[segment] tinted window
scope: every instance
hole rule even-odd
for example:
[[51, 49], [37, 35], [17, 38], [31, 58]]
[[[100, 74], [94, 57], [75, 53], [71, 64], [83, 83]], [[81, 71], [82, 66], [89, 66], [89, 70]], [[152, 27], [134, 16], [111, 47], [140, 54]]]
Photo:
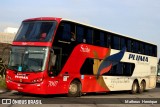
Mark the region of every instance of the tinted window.
[[143, 54], [144, 54], [144, 44], [142, 43], [140, 43], [140, 53]]
[[121, 46], [120, 44], [121, 48], [122, 50], [125, 46], [126, 48], [125, 38], [121, 38]]
[[55, 36], [58, 36], [59, 40], [68, 41], [72, 40], [71, 39], [71, 25], [67, 23], [64, 23], [60, 25], [58, 31], [57, 30], [57, 35]]
[[149, 46], [149, 55], [152, 56], [153, 56], [153, 47], [151, 46]]
[[113, 40], [112, 47], [115, 49], [120, 49], [120, 41], [119, 37], [115, 36], [114, 35]]
[[75, 26], [75, 24], [74, 23], [66, 22], [62, 22], [59, 26], [56, 34], [56, 38], [55, 36], [56, 40], [63, 42], [61, 41], [68, 43], [73, 42], [71, 41], [76, 41]]
[[133, 52], [135, 53], [139, 53], [139, 43], [136, 41], [134, 41], [133, 44]]
[[124, 71], [125, 69], [124, 75], [129, 76], [131, 76], [134, 70], [135, 66], [134, 64], [128, 63], [124, 63]]
[[145, 47], [145, 55], [149, 55], [149, 45], [146, 44]]
[[56, 23], [57, 24], [55, 21], [51, 22], [43, 21], [33, 21], [31, 22], [23, 22], [16, 36], [14, 41], [51, 41], [52, 39], [53, 34], [56, 27]]
[[116, 68], [116, 74], [119, 75], [123, 75], [123, 63], [119, 63]]
[[157, 46], [153, 46], [153, 56], [157, 57]]
[[86, 42], [87, 43], [92, 44], [92, 32], [94, 32], [90, 29], [87, 29]]
[[80, 70], [80, 74], [85, 75], [93, 75], [93, 68], [94, 60], [92, 59], [86, 59], [82, 66]]
[[100, 46], [106, 46], [107, 42], [106, 44], [107, 40], [107, 38], [106, 40], [107, 36], [106, 38], [103, 32], [100, 32]]
[[118, 76], [131, 76], [134, 70], [135, 66], [135, 64], [131, 63], [121, 62], [116, 65], [112, 67], [110, 71], [102, 75]]
[[111, 35], [109, 34], [107, 34], [107, 47], [111, 46]]
[[[114, 67], [113, 65], [110, 71], [102, 75], [117, 76], [131, 76], [134, 70], [135, 66], [136, 65], [132, 63], [120, 62], [116, 65]], [[98, 72], [99, 65], [101, 64], [101, 60], [88, 58], [89, 59], [86, 59], [82, 66], [80, 70], [80, 73], [84, 75], [93, 75], [93, 71], [94, 73], [97, 72]]]
[[127, 42], [127, 51], [132, 52], [132, 41], [128, 39]]
[[93, 36], [94, 40], [93, 38], [93, 44], [95, 45], [99, 45], [100, 43], [100, 35], [98, 30], [94, 30]]
[[84, 28], [82, 26], [78, 25], [76, 28], [76, 40], [81, 43], [82, 41], [83, 43], [84, 35]]

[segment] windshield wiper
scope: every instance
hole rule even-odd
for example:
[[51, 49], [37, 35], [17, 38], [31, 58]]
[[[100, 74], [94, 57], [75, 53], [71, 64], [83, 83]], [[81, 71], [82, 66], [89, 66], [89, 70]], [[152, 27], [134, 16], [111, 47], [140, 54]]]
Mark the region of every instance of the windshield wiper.
[[31, 71], [35, 72], [35, 70], [30, 68], [28, 65], [24, 64], [22, 66], [22, 71], [26, 72], [29, 71], [30, 72]]

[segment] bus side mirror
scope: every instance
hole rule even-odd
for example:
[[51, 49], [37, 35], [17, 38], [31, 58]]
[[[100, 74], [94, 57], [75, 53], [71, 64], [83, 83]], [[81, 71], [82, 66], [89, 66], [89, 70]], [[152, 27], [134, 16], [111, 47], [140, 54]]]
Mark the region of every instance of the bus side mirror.
[[55, 68], [56, 60], [56, 54], [55, 56], [54, 52], [51, 52], [49, 66], [49, 74], [50, 76], [54, 76], [55, 75], [53, 69]]
[[50, 67], [55, 66], [56, 62], [56, 55], [53, 53], [51, 53], [50, 62], [50, 66], [52, 66]]

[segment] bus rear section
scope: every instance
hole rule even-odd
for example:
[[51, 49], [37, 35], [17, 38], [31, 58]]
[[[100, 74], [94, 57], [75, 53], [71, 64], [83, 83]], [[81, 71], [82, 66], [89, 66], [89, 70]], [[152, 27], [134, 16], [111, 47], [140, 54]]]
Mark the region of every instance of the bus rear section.
[[157, 77], [157, 83], [160, 84], [160, 58], [158, 64]]

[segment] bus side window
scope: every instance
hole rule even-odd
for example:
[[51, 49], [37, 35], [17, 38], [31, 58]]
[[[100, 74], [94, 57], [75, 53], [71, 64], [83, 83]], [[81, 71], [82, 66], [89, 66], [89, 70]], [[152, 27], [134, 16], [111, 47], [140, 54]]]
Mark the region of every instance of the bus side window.
[[92, 38], [93, 40], [92, 33], [93, 35], [93, 30], [89, 28], [87, 29], [86, 38], [86, 43], [91, 44], [93, 43], [93, 41]]
[[97, 46], [101, 45], [100, 44], [100, 32], [98, 30], [94, 29], [93, 34], [93, 44]]
[[112, 67], [109, 72], [108, 72], [102, 75], [118, 76], [131, 76], [134, 70], [135, 66], [135, 64], [131, 63], [121, 62], [117, 64], [118, 65], [112, 66]]
[[107, 43], [107, 47], [110, 47], [111, 45], [111, 35], [107, 33], [106, 37], [107, 35], [107, 41], [106, 39]]
[[143, 54], [144, 54], [144, 44], [142, 43], [140, 43], [140, 53]]
[[125, 38], [121, 38], [120, 41], [120, 49], [124, 49], [122, 48], [126, 47], [126, 43]]
[[152, 56], [153, 56], [153, 46], [149, 46], [149, 55]]
[[135, 64], [131, 63], [125, 63], [125, 73], [123, 73], [127, 76], [131, 76], [134, 70], [135, 66]]
[[134, 41], [133, 44], [133, 52], [135, 53], [139, 53], [139, 43], [136, 41]]
[[114, 35], [113, 38], [112, 47], [115, 49], [120, 49], [120, 38], [119, 37]]
[[119, 63], [118, 65], [117, 63], [116, 75], [123, 75], [123, 63]]
[[126, 63], [125, 66], [125, 72], [126, 70], [125, 74], [128, 76], [132, 75], [131, 74], [131, 64]]
[[113, 65], [110, 71], [109, 70], [109, 75], [114, 76], [116, 75], [117, 65], [114, 66]]
[[70, 41], [71, 37], [70, 31], [71, 33], [71, 28], [70, 24], [65, 23], [63, 26], [62, 30], [61, 28], [62, 32], [63, 33], [59, 32], [62, 34], [57, 36], [61, 36], [59, 38], [61, 39], [59, 40]]
[[128, 52], [132, 52], [132, 42], [129, 38], [127, 41], [127, 50]]
[[157, 47], [155, 46], [153, 46], [153, 56], [156, 57], [157, 57]]
[[106, 46], [107, 42], [106, 44], [107, 40], [106, 41], [107, 36], [106, 38], [103, 32], [100, 32], [100, 46]]
[[[97, 30], [94, 30], [94, 38], [93, 36], [94, 40], [93, 38], [94, 45], [99, 46], [104, 46], [102, 47], [107, 46], [105, 45], [107, 41], [104, 36], [104, 33]], [[106, 36], [106, 38], [107, 38], [107, 37]]]
[[80, 70], [80, 74], [85, 75], [93, 75], [93, 68], [94, 60], [89, 58], [87, 59], [86, 59], [82, 66]]
[[149, 55], [150, 51], [149, 53], [149, 45], [145, 44], [145, 55]]
[[79, 43], [82, 43], [84, 38], [84, 28], [82, 26], [78, 25], [76, 27], [76, 38]]
[[57, 33], [55, 37], [56, 41], [63, 41], [64, 43], [67, 42], [69, 43], [73, 41], [76, 41], [75, 26], [73, 23], [65, 22], [64, 22], [60, 24], [58, 28]]

